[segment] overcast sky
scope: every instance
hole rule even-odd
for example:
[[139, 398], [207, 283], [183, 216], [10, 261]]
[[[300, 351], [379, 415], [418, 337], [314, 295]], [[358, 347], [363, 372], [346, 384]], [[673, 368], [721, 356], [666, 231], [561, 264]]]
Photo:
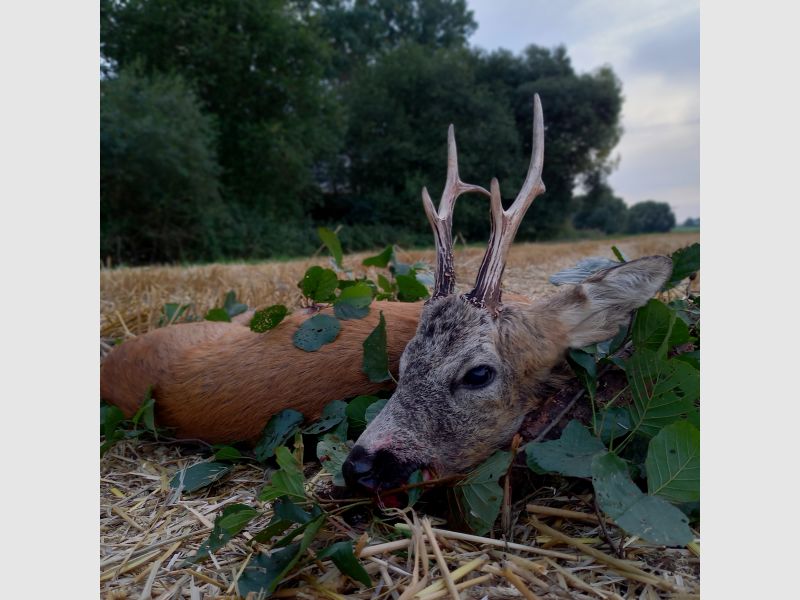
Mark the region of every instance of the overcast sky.
[[613, 188], [629, 205], [647, 199], [666, 201], [672, 206], [679, 223], [699, 214], [699, 2], [694, 0], [467, 0], [478, 24], [478, 30], [471, 39], [472, 44], [490, 50], [503, 47], [517, 53], [532, 43], [546, 47], [564, 44], [577, 72], [586, 72], [608, 63], [622, 81], [624, 100], [622, 121], [624, 134], [613, 154], [621, 157], [619, 167], [609, 178]]

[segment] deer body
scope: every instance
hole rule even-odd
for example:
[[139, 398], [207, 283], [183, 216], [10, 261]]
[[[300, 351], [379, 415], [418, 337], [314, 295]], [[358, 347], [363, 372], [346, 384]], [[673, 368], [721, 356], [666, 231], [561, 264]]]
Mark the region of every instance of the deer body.
[[137, 410], [150, 386], [156, 402], [156, 422], [161, 426], [172, 427], [179, 438], [197, 438], [212, 443], [252, 440], [259, 435], [271, 416], [286, 408], [293, 408], [311, 419], [318, 418], [325, 405], [332, 401], [386, 389], [388, 383], [371, 383], [361, 369], [364, 340], [378, 323], [380, 311], [386, 321], [390, 371], [396, 375], [402, 350], [416, 331], [422, 303], [378, 302], [372, 303], [370, 313], [365, 319], [344, 321], [337, 339], [314, 352], [306, 352], [293, 346], [292, 335], [309, 314], [296, 313], [289, 316], [273, 330], [256, 334], [241, 324], [205, 322], [173, 325], [130, 340], [111, 352], [101, 365], [101, 398], [121, 408], [128, 418]]

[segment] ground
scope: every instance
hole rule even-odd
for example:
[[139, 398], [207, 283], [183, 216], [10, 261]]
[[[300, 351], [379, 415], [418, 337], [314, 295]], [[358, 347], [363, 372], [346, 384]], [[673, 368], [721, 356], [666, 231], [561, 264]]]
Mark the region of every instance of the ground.
[[[253, 521], [243, 534], [196, 566], [182, 563], [208, 535], [220, 509], [235, 502], [270, 509], [255, 498], [266, 479], [263, 466], [241, 463], [224, 481], [196, 494], [176, 496], [168, 486], [174, 472], [209, 456], [205, 446], [165, 441], [144, 440], [119, 442], [101, 459], [100, 498], [100, 591], [107, 598], [234, 598], [236, 577], [257, 552], [268, 547], [248, 542], [266, 521], [266, 517]], [[456, 540], [448, 534], [435, 534], [443, 557], [451, 572], [463, 565], [469, 587], [461, 595], [472, 598], [631, 598], [696, 597], [699, 593], [699, 549], [668, 549], [647, 544], [606, 523], [613, 544], [625, 546], [625, 561], [613, 559], [587, 495], [572, 486], [554, 484], [552, 478], [543, 485], [535, 480], [510, 508], [512, 539], [528, 549], [497, 547], [484, 540]], [[296, 307], [300, 297], [296, 284], [308, 266], [328, 262], [322, 255], [309, 259], [257, 264], [217, 264], [204, 266], [123, 268], [101, 271], [101, 338], [108, 340], [138, 335], [156, 327], [165, 302], [191, 303], [196, 315], [221, 304], [225, 292], [235, 290], [240, 300], [255, 307], [278, 303]], [[553, 291], [546, 277], [586, 256], [613, 256], [609, 247], [614, 244], [630, 258], [654, 254], [665, 254], [699, 240], [699, 234], [693, 232], [567, 243], [519, 244], [512, 248], [504, 279], [505, 290], [533, 297]], [[415, 567], [409, 550], [371, 554], [365, 549], [362, 561], [379, 588], [368, 590], [343, 578], [330, 563], [313, 562], [285, 585], [276, 597], [397, 598]], [[365, 541], [359, 523], [335, 517], [321, 537], [360, 540], [370, 547], [383, 542], [378, 528]], [[462, 289], [471, 282], [483, 254], [483, 248], [458, 248], [455, 259]], [[433, 260], [433, 251], [400, 251], [402, 261]], [[431, 555], [428, 584], [441, 581], [441, 569]], [[357, 269], [366, 253], [345, 256], [345, 266]], [[326, 485], [326, 474], [308, 475], [320, 485]], [[417, 527], [411, 541], [414, 548], [424, 532]], [[430, 553], [435, 549], [422, 543], [418, 548]], [[433, 593], [424, 598], [445, 597]]]

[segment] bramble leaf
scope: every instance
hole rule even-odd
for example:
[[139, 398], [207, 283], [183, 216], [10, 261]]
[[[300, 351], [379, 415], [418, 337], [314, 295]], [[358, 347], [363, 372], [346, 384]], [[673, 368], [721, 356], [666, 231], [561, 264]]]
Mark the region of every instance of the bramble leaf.
[[372, 382], [382, 382], [391, 379], [388, 366], [387, 337], [385, 319], [381, 310], [378, 324], [363, 342], [363, 355], [362, 370]]
[[697, 501], [700, 497], [700, 431], [690, 422], [676, 422], [665, 427], [651, 439], [645, 464], [647, 474], [648, 492], [652, 495], [661, 496], [674, 503], [683, 503]]
[[273, 305], [267, 308], [255, 312], [250, 322], [250, 329], [258, 334], [272, 329], [278, 325], [288, 314], [288, 309], [283, 305]]
[[255, 456], [258, 461], [263, 462], [274, 456], [276, 448], [285, 444], [287, 440], [291, 438], [298, 429], [304, 418], [300, 412], [292, 409], [285, 409], [270, 418], [261, 435], [261, 439], [254, 449]]
[[293, 336], [293, 342], [296, 347], [302, 350], [309, 352], [317, 351], [324, 345], [330, 343], [335, 340], [338, 335], [341, 326], [338, 319], [329, 315], [317, 314], [308, 319], [302, 323]]
[[536, 466], [546, 471], [555, 472], [568, 476], [581, 477], [591, 477], [591, 461], [593, 456], [598, 453], [605, 452], [606, 448], [600, 440], [594, 436], [577, 420], [573, 420], [564, 428], [561, 439], [535, 443], [531, 443], [526, 446], [526, 459], [529, 466], [536, 472]]

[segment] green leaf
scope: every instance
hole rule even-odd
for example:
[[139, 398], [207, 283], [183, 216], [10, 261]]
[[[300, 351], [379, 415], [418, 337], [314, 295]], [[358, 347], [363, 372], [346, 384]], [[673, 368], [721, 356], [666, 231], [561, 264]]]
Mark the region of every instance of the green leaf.
[[205, 315], [204, 319], [208, 321], [225, 322], [230, 322], [231, 320], [230, 316], [227, 311], [223, 308], [212, 308]]
[[359, 431], [364, 429], [367, 425], [366, 412], [371, 405], [378, 401], [378, 397], [361, 395], [351, 400], [348, 404], [346, 410], [346, 414], [349, 422], [349, 426], [351, 430]]
[[[412, 507], [418, 500], [422, 493], [422, 488], [419, 487], [408, 489], [408, 506]], [[424, 482], [424, 477], [421, 470], [417, 468], [409, 477], [407, 483], [410, 484], [418, 484]]]
[[255, 312], [250, 322], [250, 330], [257, 333], [263, 333], [276, 327], [288, 314], [288, 310], [283, 304], [277, 304]]
[[384, 407], [388, 401], [387, 399], [380, 399], [375, 402], [368, 407], [365, 412], [365, 417], [367, 425], [377, 416]]
[[233, 470], [233, 465], [220, 462], [201, 462], [193, 465], [179, 471], [174, 475], [170, 482], [170, 487], [174, 489], [178, 489], [182, 487], [182, 492], [191, 493], [209, 485], [217, 481]]
[[316, 435], [330, 430], [340, 424], [345, 423], [344, 432], [346, 438], [346, 414], [347, 404], [343, 401], [339, 400], [335, 400], [324, 407], [320, 419], [301, 431], [305, 434]]
[[344, 320], [364, 318], [369, 313], [369, 307], [373, 298], [372, 290], [366, 283], [360, 282], [344, 289], [334, 303], [334, 314], [339, 318]]
[[591, 458], [598, 453], [607, 452], [601, 440], [594, 436], [577, 420], [572, 420], [563, 431], [560, 439], [543, 442], [531, 443], [526, 446], [526, 457], [528, 465], [532, 463], [545, 471], [556, 472], [566, 476], [583, 477], [591, 477]]
[[367, 258], [362, 261], [362, 266], [374, 266], [384, 268], [388, 265], [392, 257], [393, 251], [393, 246], [389, 245], [379, 254]]
[[336, 264], [341, 270], [343, 267], [342, 262], [343, 256], [342, 247], [337, 235], [334, 231], [324, 227], [319, 227], [317, 231], [319, 236], [333, 257]]
[[592, 462], [592, 478], [598, 503], [601, 509], [629, 534], [637, 535], [653, 543], [671, 546], [683, 546], [690, 542], [694, 537], [688, 525], [688, 519], [681, 511], [661, 498], [644, 494], [631, 480], [625, 462], [612, 453], [594, 455]]
[[653, 352], [645, 351], [637, 351], [626, 363], [626, 373], [633, 401], [630, 407], [632, 432], [640, 432], [650, 437], [654, 436], [661, 428], [673, 422], [684, 418], [695, 409], [695, 403], [699, 398], [699, 372], [686, 362], [672, 360], [667, 360]]
[[594, 429], [598, 434], [603, 443], [608, 444], [613, 440], [618, 438], [630, 432], [632, 426], [630, 413], [628, 409], [621, 407], [610, 407], [600, 412], [597, 416]]
[[403, 302], [414, 302], [429, 296], [429, 292], [425, 286], [417, 280], [415, 275], [405, 274], [401, 274], [396, 276], [398, 288], [398, 299]]
[[239, 460], [242, 456], [240, 451], [232, 446], [219, 444], [214, 446], [215, 452], [214, 456], [215, 460], [221, 460], [234, 461]]
[[266, 502], [273, 500], [281, 496], [287, 496], [305, 500], [304, 479], [302, 465], [292, 453], [284, 446], [279, 446], [275, 452], [278, 464], [280, 468], [272, 474], [270, 483], [262, 489], [259, 495], [260, 500]]
[[484, 535], [490, 531], [500, 510], [503, 495], [503, 491], [498, 480], [505, 474], [511, 461], [511, 453], [504, 451], [497, 451], [466, 478], [456, 485], [456, 493], [466, 521], [472, 531], [478, 535]]
[[231, 320], [234, 317], [247, 311], [247, 305], [237, 301], [235, 292], [231, 289], [226, 295], [224, 302], [224, 308]]
[[648, 492], [652, 495], [661, 496], [674, 503], [685, 503], [700, 500], [700, 432], [693, 424], [686, 422], [677, 422], [663, 428], [650, 442], [645, 465], [647, 474]]
[[295, 504], [287, 497], [280, 497], [274, 501], [272, 506], [274, 513], [277, 518], [291, 523], [302, 524], [308, 523], [322, 513], [317, 512], [312, 514], [308, 513]]
[[594, 398], [596, 394], [597, 383], [596, 362], [594, 356], [582, 350], [576, 349], [571, 349], [568, 354], [568, 362], [577, 377], [585, 387], [591, 398]]
[[237, 581], [238, 594], [242, 597], [246, 597], [251, 593], [258, 597], [268, 597], [275, 589], [280, 582], [291, 570], [297, 562], [299, 558], [301, 544], [297, 543], [287, 547], [272, 551], [270, 554], [262, 553], [252, 559], [248, 564]]
[[340, 322], [337, 318], [327, 315], [321, 314], [317, 314], [302, 323], [293, 336], [293, 342], [296, 347], [307, 352], [311, 352], [319, 350], [324, 345], [330, 343], [336, 339], [340, 330]]
[[311, 299], [315, 302], [328, 302], [334, 299], [334, 293], [338, 286], [339, 282], [336, 274], [333, 270], [317, 266], [312, 266], [305, 272], [303, 280], [300, 281], [298, 285], [301, 289], [304, 296]]
[[382, 310], [379, 316], [379, 323], [363, 342], [363, 355], [362, 370], [367, 376], [371, 382], [382, 382], [391, 379], [388, 366], [389, 366], [387, 347], [387, 340], [386, 325]]
[[274, 456], [276, 448], [285, 444], [287, 440], [291, 438], [298, 429], [304, 418], [300, 412], [292, 409], [285, 409], [280, 412], [272, 416], [263, 431], [260, 440], [254, 449], [255, 456], [258, 461], [263, 462]]
[[334, 485], [341, 487], [346, 486], [342, 471], [342, 466], [346, 459], [350, 451], [350, 447], [346, 441], [342, 441], [338, 436], [331, 434], [325, 434], [319, 441], [316, 449], [317, 457], [325, 470], [332, 475]]
[[650, 299], [647, 304], [637, 310], [632, 329], [632, 337], [635, 350], [649, 350], [660, 353], [665, 354], [669, 340], [677, 315], [663, 303], [655, 299]]
[[162, 315], [159, 321], [159, 327], [173, 323], [179, 320], [190, 307], [192, 305], [188, 304], [168, 303], [163, 306]]
[[282, 538], [274, 543], [273, 547], [276, 548], [288, 545], [298, 536], [304, 534], [304, 540], [309, 529], [313, 530], [312, 538], [316, 533], [314, 530], [320, 526], [326, 515], [322, 511], [316, 504], [312, 506], [311, 514], [314, 518], [311, 520], [290, 531]]
[[383, 291], [389, 294], [393, 293], [393, 288], [392, 284], [388, 278], [381, 274], [378, 274], [377, 278], [378, 280], [378, 284]]
[[152, 387], [148, 387], [144, 400], [131, 419], [134, 427], [138, 427], [140, 420], [148, 431], [155, 433], [156, 429], [154, 415], [155, 400], [152, 396]]
[[253, 542], [264, 543], [270, 542], [272, 538], [283, 533], [293, 525], [293, 522], [288, 520], [282, 519], [276, 515], [273, 517], [268, 525], [253, 536]]
[[372, 583], [369, 576], [354, 554], [352, 541], [342, 541], [333, 544], [317, 553], [318, 560], [330, 559], [334, 563], [341, 573], [361, 583], [365, 586], [370, 587]]
[[186, 562], [194, 563], [223, 547], [236, 535], [254, 518], [259, 514], [257, 510], [244, 504], [233, 504], [224, 508], [215, 520], [211, 534], [200, 546], [195, 556], [190, 558]]
[[676, 286], [682, 281], [700, 269], [700, 243], [695, 243], [687, 247], [678, 250], [671, 255], [673, 266], [672, 275], [665, 285], [663, 289], [670, 289]]
[[628, 260], [620, 250], [615, 245], [611, 245], [611, 249], [613, 253], [618, 260], [619, 261], [623, 263], [628, 262]]
[[124, 433], [118, 428], [125, 420], [123, 412], [117, 407], [112, 405], [103, 404], [101, 406], [101, 435], [105, 436], [100, 448], [100, 455], [101, 457], [118, 441], [124, 437]]

